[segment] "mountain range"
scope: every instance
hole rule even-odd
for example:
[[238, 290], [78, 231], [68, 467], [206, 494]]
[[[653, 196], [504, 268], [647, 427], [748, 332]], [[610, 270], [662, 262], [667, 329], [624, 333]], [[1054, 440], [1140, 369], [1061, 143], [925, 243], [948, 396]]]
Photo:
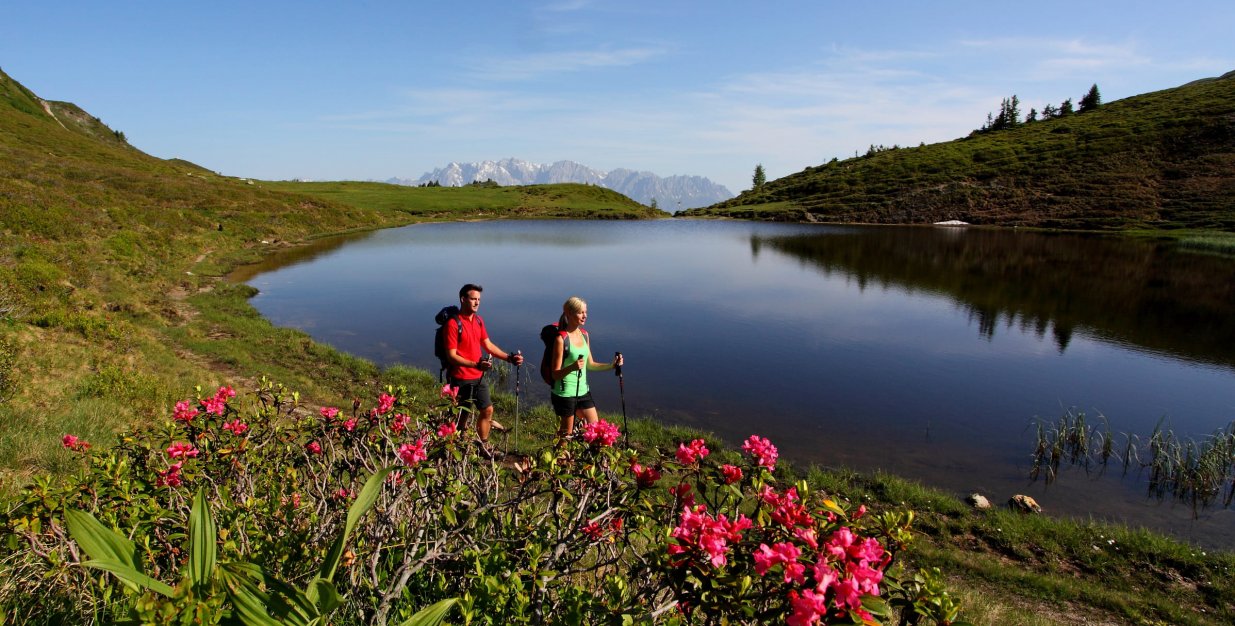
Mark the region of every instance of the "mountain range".
[[432, 182], [445, 186], [461, 186], [474, 182], [492, 181], [502, 186], [566, 183], [586, 183], [610, 189], [646, 205], [656, 204], [659, 209], [671, 212], [707, 206], [730, 199], [734, 196], [727, 188], [704, 177], [675, 175], [663, 178], [650, 172], [620, 168], [606, 172], [566, 160], [548, 164], [538, 164], [512, 158], [495, 161], [485, 161], [478, 163], [452, 163], [427, 173], [415, 180], [392, 178], [384, 182], [407, 185], [422, 185]]

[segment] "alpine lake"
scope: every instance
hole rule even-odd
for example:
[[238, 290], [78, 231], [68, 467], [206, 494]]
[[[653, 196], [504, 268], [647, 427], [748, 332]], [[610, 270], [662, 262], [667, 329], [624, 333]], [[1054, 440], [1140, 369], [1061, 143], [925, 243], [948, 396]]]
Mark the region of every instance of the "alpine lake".
[[1113, 460], [1106, 468], [1063, 466], [1054, 483], [1030, 479], [1039, 423], [1053, 424], [1068, 412], [1114, 434], [1117, 457], [1129, 436], [1145, 441], [1157, 428], [1200, 443], [1235, 420], [1235, 259], [1181, 250], [1169, 242], [1097, 235], [949, 227], [859, 227], [668, 219], [656, 221], [504, 221], [422, 224], [321, 241], [274, 255], [231, 276], [260, 290], [251, 303], [274, 324], [302, 329], [316, 340], [384, 365], [399, 363], [438, 371], [432, 347], [436, 313], [469, 281], [485, 287], [480, 312], [495, 343], [507, 351], [523, 350], [521, 403], [547, 403], [548, 389], [539, 379], [540, 327], [557, 320], [564, 299], [575, 294], [587, 300], [593, 358], [608, 362], [618, 350], [626, 357], [621, 388], [611, 372], [591, 372], [592, 391], [602, 412], [620, 415], [622, 398], [629, 416], [709, 430], [735, 447], [752, 433], [768, 437], [793, 464], [890, 472], [958, 495], [980, 492], [997, 505], [1019, 492], [1034, 497], [1046, 513], [1150, 528], [1206, 548], [1235, 549], [1235, 510], [1218, 504], [1195, 512], [1189, 503], [1147, 496], [1147, 472]]

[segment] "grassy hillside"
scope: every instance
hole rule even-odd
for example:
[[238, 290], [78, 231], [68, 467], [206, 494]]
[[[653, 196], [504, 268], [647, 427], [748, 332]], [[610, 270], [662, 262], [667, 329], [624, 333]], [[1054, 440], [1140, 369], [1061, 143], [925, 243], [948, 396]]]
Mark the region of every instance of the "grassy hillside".
[[1222, 77], [1108, 103], [1095, 110], [933, 145], [877, 151], [870, 155], [810, 167], [711, 207], [687, 211], [688, 215], [784, 220], [868, 223], [929, 223], [955, 219], [977, 224], [1087, 229], [1188, 228], [1235, 230], [1235, 71]]
[[261, 184], [266, 188], [299, 193], [365, 208], [404, 212], [422, 219], [558, 218], [627, 219], [668, 217], [667, 213], [641, 204], [623, 195], [602, 187], [580, 184], [561, 184], [503, 187], [476, 185], [461, 187], [415, 187], [367, 182], [267, 182]]
[[[215, 278], [241, 261], [257, 259], [268, 250], [328, 234], [406, 224], [415, 220], [512, 216], [593, 217], [645, 217], [659, 213], [607, 190], [579, 185], [500, 189], [418, 189], [370, 183], [267, 183], [220, 176], [188, 161], [156, 159], [128, 145], [119, 134], [72, 104], [44, 102], [9, 76], [0, 73], [0, 358], [0, 423], [25, 426], [0, 430], [0, 492], [10, 491], [37, 471], [59, 468], [58, 436], [71, 429], [103, 441], [110, 432], [163, 415], [172, 400], [194, 384], [216, 382], [225, 374], [250, 375], [266, 357], [284, 365], [275, 370], [293, 376], [299, 359], [317, 352], [299, 336], [262, 327], [252, 327], [254, 346], [292, 341], [300, 350], [272, 348], [269, 355], [243, 350], [244, 336], [224, 328], [227, 316], [251, 317], [242, 288], [217, 284]], [[302, 388], [342, 390], [301, 374]]]
[[[75, 472], [77, 457], [59, 448], [60, 435], [71, 432], [98, 445], [110, 445], [112, 434], [127, 427], [162, 427], [177, 400], [196, 397], [192, 386], [232, 385], [245, 394], [265, 375], [301, 393], [302, 411], [356, 397], [373, 397], [385, 384], [406, 384], [418, 398], [437, 398], [433, 375], [396, 366], [385, 370], [316, 343], [301, 332], [273, 327], [246, 302], [253, 290], [218, 278], [239, 262], [257, 259], [270, 249], [351, 230], [388, 227], [420, 220], [503, 216], [596, 215], [607, 209], [639, 211], [597, 188], [565, 185], [512, 189], [413, 189], [366, 183], [270, 183], [222, 177], [186, 161], [165, 161], [145, 155], [86, 113], [72, 124], [52, 115], [34, 95], [0, 73], [0, 496], [8, 496], [34, 476]], [[870, 503], [915, 508], [924, 535], [915, 551], [921, 564], [944, 567], [978, 624], [1227, 623], [1235, 613], [1229, 570], [1235, 556], [1206, 554], [1148, 533], [997, 512], [975, 514], [953, 497], [890, 477], [863, 477], [843, 472], [811, 473], [811, 481]], [[635, 441], [666, 446], [687, 434], [633, 421]], [[524, 419], [549, 434], [553, 419], [539, 408]], [[499, 396], [498, 412], [508, 415], [514, 401]], [[1092, 547], [1108, 538], [1123, 550]], [[47, 105], [54, 112], [71, 110], [67, 105]]]

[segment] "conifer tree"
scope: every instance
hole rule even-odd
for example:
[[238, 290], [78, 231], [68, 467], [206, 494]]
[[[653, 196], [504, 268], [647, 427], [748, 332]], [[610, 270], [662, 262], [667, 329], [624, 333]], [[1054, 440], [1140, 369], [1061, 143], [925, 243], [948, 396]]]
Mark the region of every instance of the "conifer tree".
[[1058, 116], [1063, 117], [1074, 113], [1074, 109], [1072, 99], [1068, 98], [1060, 105]]
[[1101, 96], [1098, 87], [1095, 82], [1085, 96], [1079, 101], [1079, 112], [1087, 112], [1101, 107]]
[[766, 176], [762, 164], [757, 164], [757, 165], [754, 171], [752, 182], [752, 190], [758, 191], [763, 187], [766, 182]]

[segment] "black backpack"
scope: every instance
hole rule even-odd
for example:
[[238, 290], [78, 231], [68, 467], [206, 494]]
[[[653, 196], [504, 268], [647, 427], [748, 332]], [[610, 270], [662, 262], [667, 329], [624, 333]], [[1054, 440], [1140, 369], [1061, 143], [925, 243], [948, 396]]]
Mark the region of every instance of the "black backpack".
[[[555, 322], [543, 327], [540, 332], [540, 337], [545, 346], [540, 365], [540, 372], [543, 382], [552, 387], [555, 383], [553, 376], [553, 363], [555, 339], [560, 336], [564, 336], [568, 333]], [[586, 329], [582, 329], [585, 345], [590, 342]]]
[[445, 373], [451, 365], [448, 357], [448, 351], [445, 344], [446, 323], [452, 318], [456, 319], [456, 325], [457, 331], [456, 346], [462, 337], [462, 326], [458, 319], [460, 311], [459, 306], [451, 305], [443, 308], [436, 314], [435, 319], [437, 326], [434, 343], [434, 354], [439, 360], [440, 365], [439, 374], [439, 382], [443, 382]]

